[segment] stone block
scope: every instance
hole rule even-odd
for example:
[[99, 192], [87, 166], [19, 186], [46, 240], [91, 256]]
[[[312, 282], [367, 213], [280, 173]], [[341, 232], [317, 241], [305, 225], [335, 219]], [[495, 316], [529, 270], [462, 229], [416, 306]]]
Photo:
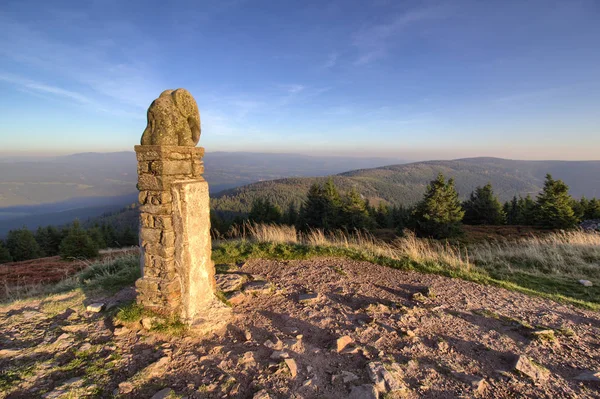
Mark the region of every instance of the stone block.
[[140, 227], [153, 228], [155, 227], [155, 220], [153, 215], [148, 213], [140, 213]]
[[148, 204], [144, 204], [146, 205], [141, 205], [139, 208], [141, 213], [148, 213], [154, 215], [170, 215], [172, 211], [172, 208], [171, 204], [156, 205]]
[[148, 161], [140, 161], [139, 163], [138, 161], [137, 169], [138, 175], [150, 173], [150, 162]]
[[195, 177], [201, 177], [204, 172], [204, 165], [202, 161], [194, 161], [192, 165], [192, 175]]
[[161, 241], [162, 230], [158, 229], [141, 227], [140, 231], [140, 239], [142, 243], [142, 245], [146, 243], [150, 243], [150, 244], [162, 242]]
[[172, 231], [163, 231], [161, 235], [160, 241], [161, 245], [168, 246], [174, 246], [175, 242], [175, 233]]
[[152, 145], [137, 145], [133, 148], [135, 149], [138, 162], [143, 161], [151, 161], [163, 159], [170, 159], [174, 160], [187, 159], [186, 157], [193, 159], [202, 158], [205, 152], [203, 147], [172, 146]]
[[172, 220], [172, 216], [168, 215], [158, 215], [154, 216], [154, 226], [163, 230], [164, 231], [172, 231], [173, 227]]
[[166, 175], [156, 176], [152, 174], [142, 174], [138, 176], [138, 190], [162, 191], [166, 191], [170, 190], [172, 184], [176, 181], [184, 179], [186, 177], [183, 175]]
[[156, 205], [170, 204], [172, 201], [172, 197], [170, 191], [146, 191], [147, 195], [146, 196], [146, 202], [144, 203], [140, 202], [140, 203], [145, 204]]
[[158, 160], [156, 161], [152, 161], [150, 168], [151, 173], [158, 175], [192, 175], [192, 163], [188, 160]]
[[168, 247], [158, 244], [142, 243], [145, 252], [150, 255], [159, 256], [165, 258], [170, 258], [174, 257], [175, 249], [174, 247]]

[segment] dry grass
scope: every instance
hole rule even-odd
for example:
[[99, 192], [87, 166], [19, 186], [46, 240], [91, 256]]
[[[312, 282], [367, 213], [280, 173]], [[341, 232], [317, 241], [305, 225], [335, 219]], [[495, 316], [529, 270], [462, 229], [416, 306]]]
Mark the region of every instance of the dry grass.
[[269, 224], [245, 224], [230, 231], [227, 235], [229, 240], [233, 239], [263, 243], [268, 242], [272, 243], [295, 244], [323, 247], [334, 247], [359, 250], [373, 256], [381, 256], [397, 260], [407, 258], [420, 262], [437, 262], [451, 268], [468, 271], [472, 268], [466, 251], [451, 245], [433, 240], [418, 239], [414, 234], [410, 233], [389, 243], [377, 239], [369, 233], [357, 231], [352, 235], [342, 231], [326, 233], [320, 229], [313, 229], [305, 233], [299, 232], [292, 226]]
[[[497, 240], [468, 245], [456, 244], [419, 238], [410, 233], [389, 243], [377, 239], [367, 233], [348, 234], [341, 232], [326, 233], [317, 229], [304, 233], [296, 231], [294, 227], [274, 225], [247, 225], [229, 234], [229, 243], [236, 240], [249, 245], [271, 243], [275, 245], [288, 245], [287, 249], [279, 248], [277, 256], [293, 257], [294, 249], [288, 246], [303, 246], [309, 248], [328, 248], [332, 250], [319, 253], [334, 253], [359, 254], [364, 259], [370, 259], [381, 264], [397, 264], [409, 262], [414, 269], [483, 282], [490, 282], [510, 288], [512, 284], [530, 292], [535, 292], [558, 299], [568, 298], [589, 303], [600, 303], [600, 234], [576, 231], [546, 233], [540, 237], [533, 236], [514, 240]], [[589, 280], [594, 284], [590, 287], [584, 287], [578, 280]], [[269, 252], [263, 248], [256, 255], [269, 256]]]
[[473, 261], [479, 265], [493, 265], [497, 268], [525, 268], [532, 271], [574, 276], [600, 273], [600, 234], [580, 231], [560, 231], [541, 237], [532, 237], [513, 242], [506, 241], [493, 243], [488, 242], [472, 247], [471, 254]]

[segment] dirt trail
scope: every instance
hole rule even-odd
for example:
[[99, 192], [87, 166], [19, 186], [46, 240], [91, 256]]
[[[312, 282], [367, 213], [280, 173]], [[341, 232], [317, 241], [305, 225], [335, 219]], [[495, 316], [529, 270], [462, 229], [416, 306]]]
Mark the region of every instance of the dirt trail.
[[[14, 380], [0, 397], [60, 397], [77, 392], [77, 397], [108, 397], [147, 398], [160, 393], [199, 398], [209, 397], [270, 398], [367, 398], [374, 388], [387, 393], [386, 397], [429, 398], [480, 397], [510, 398], [515, 397], [599, 397], [600, 383], [575, 379], [583, 373], [600, 371], [600, 314], [500, 289], [449, 278], [395, 270], [368, 263], [337, 259], [283, 262], [259, 260], [249, 262], [225, 279], [232, 289], [246, 276], [254, 281], [245, 284], [244, 293], [233, 293], [234, 319], [224, 334], [205, 338], [160, 336], [136, 326], [115, 326], [106, 313], [90, 314], [77, 307], [84, 297], [64, 298], [66, 310], [38, 301], [28, 301], [0, 310], [0, 327], [3, 332], [0, 344], [0, 366], [1, 370], [32, 368], [20, 381]], [[337, 351], [338, 338], [340, 343], [350, 342], [341, 352]], [[520, 373], [513, 369], [520, 355]], [[133, 294], [129, 291], [119, 294], [124, 298]]]

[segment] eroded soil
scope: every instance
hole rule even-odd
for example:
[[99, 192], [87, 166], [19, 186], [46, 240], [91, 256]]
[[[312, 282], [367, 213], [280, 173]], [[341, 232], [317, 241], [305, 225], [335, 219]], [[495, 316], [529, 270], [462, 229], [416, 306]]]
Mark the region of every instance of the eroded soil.
[[[232, 296], [234, 316], [226, 332], [208, 337], [172, 336], [144, 330], [138, 323], [121, 325], [113, 319], [113, 312], [87, 313], [82, 304], [99, 300], [112, 305], [134, 297], [131, 289], [120, 292], [116, 298], [87, 298], [81, 293], [71, 293], [45, 301], [24, 301], [0, 309], [0, 370], [0, 397], [108, 397], [139, 398], [159, 397], [220, 398], [225, 397], [252, 398], [258, 391], [273, 398], [347, 398], [355, 387], [377, 383], [368, 371], [381, 364], [390, 380], [378, 386], [388, 397], [429, 398], [480, 397], [510, 398], [515, 397], [599, 397], [600, 383], [575, 379], [583, 373], [600, 371], [600, 314], [500, 289], [448, 278], [396, 270], [368, 263], [337, 259], [281, 262], [260, 260], [247, 262], [232, 277], [246, 276], [255, 283], [244, 293]], [[523, 373], [513, 369], [519, 356], [532, 366]], [[348, 345], [338, 353], [337, 341], [344, 336]], [[264, 287], [255, 282], [266, 280]]]

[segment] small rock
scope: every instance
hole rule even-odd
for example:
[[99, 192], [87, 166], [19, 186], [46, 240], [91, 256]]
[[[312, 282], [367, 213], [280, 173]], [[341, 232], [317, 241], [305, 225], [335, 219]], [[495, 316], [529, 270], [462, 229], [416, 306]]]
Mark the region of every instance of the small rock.
[[478, 393], [482, 393], [485, 389], [487, 384], [484, 378], [477, 376], [470, 375], [463, 373], [456, 372], [452, 372], [452, 375], [456, 378], [470, 385], [473, 390]]
[[264, 346], [270, 349], [277, 350], [282, 350], [283, 348], [283, 342], [277, 338], [275, 343], [270, 340], [265, 341]]
[[132, 392], [134, 388], [134, 386], [131, 382], [127, 381], [125, 381], [118, 384], [118, 393], [125, 394]]
[[311, 293], [309, 294], [300, 294], [298, 300], [300, 301], [298, 302], [304, 303], [311, 302], [319, 298], [317, 293]]
[[86, 307], [86, 310], [90, 312], [97, 313], [101, 312], [104, 309], [105, 305], [104, 303], [92, 303]]
[[346, 371], [342, 371], [341, 374], [342, 378], [344, 383], [346, 383], [359, 379], [359, 377], [353, 373]]
[[252, 281], [243, 285], [243, 291], [247, 294], [267, 294], [271, 292], [273, 287], [271, 284], [266, 281]]
[[425, 302], [427, 299], [427, 297], [420, 292], [416, 292], [411, 296], [412, 300], [414, 300], [420, 302]]
[[288, 358], [284, 360], [290, 371], [292, 378], [294, 378], [297, 376], [297, 372], [298, 370], [297, 365], [294, 359], [290, 359]]
[[289, 354], [287, 352], [283, 351], [275, 351], [271, 354], [270, 358], [275, 360], [289, 358]]
[[247, 276], [243, 274], [235, 273], [225, 273], [223, 274], [216, 274], [215, 277], [217, 287], [222, 291], [226, 293], [233, 291], [240, 290], [245, 282], [247, 281]]
[[152, 399], [165, 399], [171, 395], [174, 391], [170, 388], [165, 388], [155, 393], [151, 398]]
[[245, 352], [243, 358], [242, 356], [241, 363], [243, 364], [247, 367], [255, 367], [257, 364], [254, 352], [250, 351], [246, 352]]
[[336, 344], [336, 349], [338, 353], [342, 352], [342, 349], [343, 351], [345, 347], [353, 342], [352, 338], [346, 335], [337, 339]]
[[59, 342], [63, 340], [69, 339], [71, 336], [70, 334], [64, 333], [63, 332], [55, 341], [55, 343]]
[[147, 330], [150, 330], [158, 324], [158, 319], [155, 317], [143, 317], [140, 322], [143, 328]]
[[160, 376], [164, 374], [165, 370], [168, 365], [170, 360], [168, 356], [165, 356], [160, 359], [154, 363], [153, 363], [146, 367], [148, 378], [150, 378]]
[[262, 390], [257, 392], [253, 395], [253, 399], [271, 399], [271, 397], [265, 389]]
[[307, 380], [303, 383], [303, 387], [306, 387], [311, 386], [315, 384], [315, 378], [311, 378]]
[[246, 341], [251, 341], [252, 339], [252, 335], [250, 331], [246, 330], [245, 333], [245, 337]]
[[518, 358], [513, 369], [528, 377], [536, 383], [547, 381], [549, 374], [548, 370], [544, 368], [540, 365], [535, 364], [532, 360], [525, 356], [521, 355]]
[[81, 352], [84, 352], [89, 350], [93, 347], [92, 346], [89, 342], [87, 342], [83, 344], [77, 349]]
[[379, 393], [375, 386], [370, 384], [366, 384], [364, 385], [356, 386], [352, 387], [351, 391], [347, 399], [379, 399]]
[[7, 357], [13, 357], [19, 354], [20, 352], [20, 350], [16, 349], [0, 349], [0, 358]]
[[404, 385], [399, 381], [384, 367], [383, 363], [379, 362], [370, 362], [367, 366], [369, 375], [374, 384], [375, 388], [382, 393], [404, 389]]
[[124, 335], [130, 332], [130, 331], [127, 327], [123, 327], [121, 328], [117, 328], [114, 330], [114, 334], [115, 336], [119, 336]]
[[582, 279], [583, 280], [579, 280], [579, 283], [584, 286], [586, 287], [590, 287], [594, 285], [593, 284], [591, 281]]
[[243, 302], [246, 297], [246, 296], [243, 292], [239, 291], [236, 291], [231, 294], [227, 298], [229, 302], [233, 305], [238, 305]]
[[573, 379], [576, 379], [574, 380], [585, 381], [600, 382], [600, 371], [596, 371], [586, 370], [585, 371]]

